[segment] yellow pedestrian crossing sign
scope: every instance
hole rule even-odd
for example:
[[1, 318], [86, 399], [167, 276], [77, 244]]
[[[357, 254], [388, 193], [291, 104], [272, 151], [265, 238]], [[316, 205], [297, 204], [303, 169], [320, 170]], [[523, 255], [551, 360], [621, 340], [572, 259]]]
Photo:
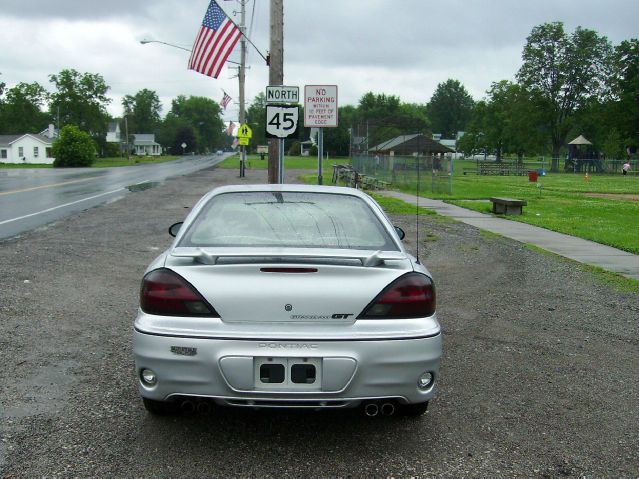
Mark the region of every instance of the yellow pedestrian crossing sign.
[[246, 124], [242, 124], [239, 128], [238, 132], [238, 136], [240, 139], [244, 138], [248, 139], [252, 138], [252, 129]]

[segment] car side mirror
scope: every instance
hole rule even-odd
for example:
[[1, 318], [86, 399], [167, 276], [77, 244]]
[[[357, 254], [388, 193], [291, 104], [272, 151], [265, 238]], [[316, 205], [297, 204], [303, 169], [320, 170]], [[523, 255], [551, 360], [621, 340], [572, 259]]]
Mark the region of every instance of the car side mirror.
[[402, 240], [403, 240], [405, 236], [405, 233], [403, 229], [397, 226], [394, 226], [395, 229], [401, 241]]
[[176, 237], [177, 234], [181, 228], [181, 227], [183, 224], [183, 222], [178, 222], [176, 223], [175, 223], [169, 227], [168, 231], [171, 236]]

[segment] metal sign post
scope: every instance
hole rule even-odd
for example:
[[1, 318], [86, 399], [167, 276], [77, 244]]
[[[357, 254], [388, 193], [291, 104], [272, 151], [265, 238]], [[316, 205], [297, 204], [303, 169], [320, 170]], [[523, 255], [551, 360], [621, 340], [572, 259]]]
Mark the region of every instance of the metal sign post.
[[284, 156], [285, 138], [297, 133], [299, 113], [299, 109], [297, 105], [299, 98], [299, 88], [296, 86], [275, 85], [266, 87], [266, 138], [278, 138], [278, 165], [277, 180], [279, 184], [284, 184]]
[[304, 127], [318, 128], [318, 184], [323, 185], [323, 159], [324, 155], [323, 140], [323, 130], [327, 127], [338, 127], [338, 104], [337, 85], [305, 85], [304, 96], [304, 117]]

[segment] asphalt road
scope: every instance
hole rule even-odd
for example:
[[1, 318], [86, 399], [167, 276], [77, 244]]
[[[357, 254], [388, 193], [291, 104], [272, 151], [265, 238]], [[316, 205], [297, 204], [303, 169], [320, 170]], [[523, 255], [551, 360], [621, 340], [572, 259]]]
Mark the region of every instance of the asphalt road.
[[[508, 239], [481, 233], [474, 227], [434, 217], [421, 217], [419, 255], [433, 272], [438, 290], [438, 311], [444, 330], [444, 355], [438, 393], [427, 415], [416, 419], [393, 417], [368, 418], [360, 412], [323, 413], [265, 412], [221, 410], [208, 414], [156, 419], [145, 412], [138, 396], [131, 352], [132, 327], [141, 275], [149, 262], [171, 242], [165, 228], [177, 220], [211, 187], [232, 182], [265, 182], [265, 172], [248, 172], [246, 180], [239, 180], [235, 171], [209, 169], [128, 195], [126, 199], [94, 208], [0, 244], [0, 477], [407, 477], [638, 477], [639, 471], [639, 361], [638, 346], [639, 294], [616, 289], [572, 262], [540, 253]], [[412, 216], [392, 216], [393, 221], [406, 230], [406, 246], [415, 251], [415, 222]]]
[[216, 164], [232, 154], [227, 153], [221, 156], [191, 156], [171, 162], [155, 164], [141, 164], [124, 167], [102, 168], [28, 169], [0, 169], [0, 240], [47, 224], [83, 210], [108, 202], [120, 199], [132, 191], [163, 181], [168, 178], [192, 173]]

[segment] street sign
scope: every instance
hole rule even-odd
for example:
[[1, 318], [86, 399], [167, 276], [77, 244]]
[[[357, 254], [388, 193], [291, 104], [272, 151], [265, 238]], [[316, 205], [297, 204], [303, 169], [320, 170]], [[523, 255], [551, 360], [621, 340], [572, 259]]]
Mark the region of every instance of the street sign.
[[276, 86], [266, 86], [266, 104], [295, 104], [299, 103], [299, 87], [295, 86], [285, 86], [280, 85]]
[[304, 127], [319, 127], [321, 128], [338, 126], [338, 116], [337, 85], [306, 85], [304, 91]]
[[238, 138], [245, 138], [249, 139], [252, 138], [252, 130], [247, 124], [243, 124], [239, 126], [238, 134]]
[[297, 106], [271, 105], [266, 105], [266, 137], [271, 138], [286, 138], [296, 133], [299, 117], [299, 110]]
[[250, 138], [248, 137], [239, 137], [239, 145], [242, 146], [248, 146], [250, 143]]

